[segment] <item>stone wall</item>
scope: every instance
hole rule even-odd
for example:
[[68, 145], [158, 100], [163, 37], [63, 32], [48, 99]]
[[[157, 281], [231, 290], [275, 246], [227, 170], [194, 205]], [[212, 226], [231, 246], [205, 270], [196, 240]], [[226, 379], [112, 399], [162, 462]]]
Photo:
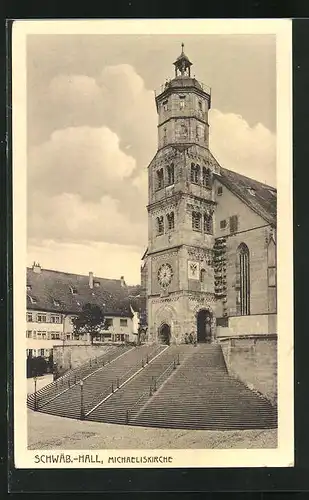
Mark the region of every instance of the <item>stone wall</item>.
[[54, 346], [53, 352], [54, 372], [54, 380], [61, 376], [69, 370], [77, 367], [89, 360], [95, 358], [104, 354], [111, 349], [111, 345], [94, 345], [83, 343], [79, 344], [59, 346]]
[[226, 364], [231, 375], [235, 376], [241, 380], [252, 389], [262, 393], [273, 405], [277, 405], [277, 340], [273, 338], [250, 337], [252, 338], [233, 338], [220, 340]]

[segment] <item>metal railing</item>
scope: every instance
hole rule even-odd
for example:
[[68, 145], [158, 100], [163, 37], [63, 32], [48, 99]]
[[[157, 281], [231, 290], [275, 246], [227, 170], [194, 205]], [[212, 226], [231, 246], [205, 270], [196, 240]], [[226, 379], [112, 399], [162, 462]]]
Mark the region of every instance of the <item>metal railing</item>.
[[[119, 348], [118, 346], [112, 349], [98, 357], [92, 358], [80, 366], [70, 370], [62, 376], [37, 391], [28, 395], [27, 398], [27, 405], [37, 410], [39, 409], [40, 403], [46, 404], [50, 399], [46, 400], [47, 395], [51, 397], [57, 396], [68, 390], [78, 384], [80, 380], [84, 380], [86, 377], [94, 372], [96, 368], [101, 368], [112, 362]], [[58, 394], [57, 390], [61, 390]]]
[[175, 359], [171, 362], [161, 374], [157, 377], [153, 376], [151, 378], [150, 384], [145, 391], [142, 392], [136, 401], [131, 407], [131, 408], [126, 410], [126, 414], [125, 421], [127, 425], [134, 419], [145, 402], [154, 395], [154, 394], [163, 383], [174, 371], [180, 364], [180, 359], [178, 354], [177, 359]]

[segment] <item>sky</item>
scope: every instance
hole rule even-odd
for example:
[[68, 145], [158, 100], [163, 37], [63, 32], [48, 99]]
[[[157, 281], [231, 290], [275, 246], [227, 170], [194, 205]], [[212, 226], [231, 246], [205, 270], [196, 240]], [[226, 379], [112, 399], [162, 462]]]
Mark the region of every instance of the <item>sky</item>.
[[192, 75], [212, 89], [212, 108], [209, 115], [210, 129], [210, 149], [222, 166], [274, 186], [276, 182], [276, 56], [275, 35], [163, 35], [27, 35], [27, 226], [27, 266], [38, 260], [43, 268], [88, 275], [91, 270], [97, 277], [118, 278], [123, 275], [128, 284], [140, 284], [141, 257], [147, 246], [147, 167], [157, 150], [157, 116], [153, 92], [174, 75], [173, 63], [181, 52], [181, 43], [185, 43], [185, 52], [193, 62]]

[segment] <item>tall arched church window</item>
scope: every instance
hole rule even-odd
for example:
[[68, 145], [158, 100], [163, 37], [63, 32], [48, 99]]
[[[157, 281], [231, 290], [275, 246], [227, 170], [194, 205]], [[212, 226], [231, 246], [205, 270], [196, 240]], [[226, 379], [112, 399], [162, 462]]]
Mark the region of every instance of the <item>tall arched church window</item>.
[[172, 164], [167, 166], [167, 181], [168, 185], [174, 184], [174, 165]]
[[167, 225], [169, 230], [174, 230], [175, 221], [174, 220], [174, 212], [172, 212], [167, 214]]
[[200, 166], [193, 163], [191, 165], [191, 174], [190, 179], [191, 177], [191, 182], [195, 183], [199, 183], [200, 175]]
[[236, 271], [237, 277], [238, 299], [236, 305], [237, 310], [240, 315], [250, 315], [250, 260], [249, 249], [245, 243], [241, 243], [237, 250], [237, 254]]

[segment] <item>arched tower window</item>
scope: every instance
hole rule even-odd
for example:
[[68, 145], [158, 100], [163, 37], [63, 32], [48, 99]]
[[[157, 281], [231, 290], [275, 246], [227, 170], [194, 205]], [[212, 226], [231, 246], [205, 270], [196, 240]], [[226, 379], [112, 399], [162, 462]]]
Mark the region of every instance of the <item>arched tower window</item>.
[[167, 214], [167, 222], [168, 230], [174, 230], [175, 223], [174, 218], [174, 212], [172, 212]]
[[200, 175], [200, 166], [193, 163], [191, 165], [191, 174], [190, 179], [191, 177], [191, 182], [196, 183], [200, 182], [199, 181]]
[[157, 172], [157, 189], [159, 189], [163, 188], [164, 184], [164, 175], [163, 168], [160, 168]]
[[250, 315], [250, 259], [249, 250], [246, 244], [241, 243], [237, 250], [237, 268], [238, 282], [238, 286], [237, 309], [240, 315]]
[[211, 188], [212, 181], [211, 176], [211, 172], [209, 168], [203, 167], [202, 174], [202, 184], [204, 187]]
[[159, 235], [164, 233], [164, 218], [163, 216], [159, 216], [158, 218], [157, 216], [157, 234]]
[[172, 164], [167, 166], [167, 184], [169, 185], [174, 184], [174, 165]]
[[212, 234], [213, 232], [213, 219], [212, 214], [209, 214], [205, 213], [204, 216], [204, 232], [208, 234]]
[[200, 281], [201, 283], [205, 283], [206, 277], [206, 271], [205, 269], [201, 269], [200, 274]]

